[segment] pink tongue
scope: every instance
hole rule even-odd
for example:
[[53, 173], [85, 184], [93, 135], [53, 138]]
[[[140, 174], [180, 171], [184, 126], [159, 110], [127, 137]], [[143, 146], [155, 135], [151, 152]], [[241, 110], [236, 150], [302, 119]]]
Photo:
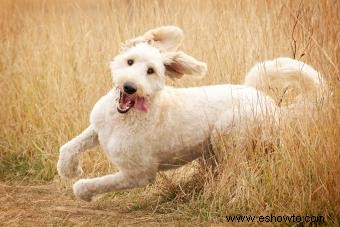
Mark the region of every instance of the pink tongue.
[[143, 112], [147, 112], [147, 105], [145, 99], [140, 97], [137, 97], [135, 101], [134, 107], [138, 110]]

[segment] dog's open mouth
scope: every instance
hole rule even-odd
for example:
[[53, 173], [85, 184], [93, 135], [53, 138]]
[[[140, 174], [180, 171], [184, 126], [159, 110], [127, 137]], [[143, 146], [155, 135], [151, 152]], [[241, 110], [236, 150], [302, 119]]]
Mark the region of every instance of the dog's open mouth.
[[144, 97], [140, 97], [134, 94], [132, 95], [124, 93], [126, 92], [120, 91], [119, 92], [120, 94], [118, 102], [117, 111], [120, 113], [127, 113], [130, 109], [134, 107], [136, 109], [142, 112], [147, 112], [147, 105], [146, 100]]

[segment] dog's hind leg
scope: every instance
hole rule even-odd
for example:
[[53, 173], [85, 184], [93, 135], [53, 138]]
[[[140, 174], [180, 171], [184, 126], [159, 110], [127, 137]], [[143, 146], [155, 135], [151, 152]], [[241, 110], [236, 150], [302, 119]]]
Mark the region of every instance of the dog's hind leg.
[[219, 119], [215, 122], [214, 127], [212, 131], [210, 139], [212, 148], [216, 157], [217, 162], [224, 159], [225, 153], [232, 148], [236, 146], [241, 146], [245, 138], [246, 134], [247, 122], [249, 118], [245, 112], [241, 113], [241, 111], [235, 110], [227, 110], [220, 115]]
[[99, 194], [126, 189], [145, 186], [153, 182], [156, 175], [156, 171], [150, 171], [137, 171], [132, 174], [127, 174], [121, 171], [114, 174], [88, 179], [82, 179], [77, 181], [73, 186], [73, 190], [76, 197], [85, 201], [91, 201], [94, 196]]
[[79, 154], [87, 149], [89, 149], [95, 146], [99, 143], [97, 134], [93, 128], [90, 125], [89, 127], [82, 132], [82, 133], [65, 144], [60, 148], [60, 152], [59, 159], [57, 165], [58, 175], [68, 178], [74, 178], [82, 174], [82, 170], [79, 164]]

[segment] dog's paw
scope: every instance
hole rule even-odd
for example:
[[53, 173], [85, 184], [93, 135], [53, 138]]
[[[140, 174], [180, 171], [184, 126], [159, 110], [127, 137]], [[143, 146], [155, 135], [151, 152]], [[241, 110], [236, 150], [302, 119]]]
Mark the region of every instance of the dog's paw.
[[71, 146], [71, 149], [67, 144], [63, 145], [60, 149], [60, 154], [59, 159], [57, 165], [57, 170], [59, 175], [63, 177], [72, 179], [78, 177], [83, 173], [82, 169], [79, 165], [78, 155], [73, 151]]
[[79, 199], [89, 202], [91, 202], [94, 195], [90, 190], [91, 184], [89, 179], [81, 179], [74, 183], [73, 187], [73, 191], [76, 197]]

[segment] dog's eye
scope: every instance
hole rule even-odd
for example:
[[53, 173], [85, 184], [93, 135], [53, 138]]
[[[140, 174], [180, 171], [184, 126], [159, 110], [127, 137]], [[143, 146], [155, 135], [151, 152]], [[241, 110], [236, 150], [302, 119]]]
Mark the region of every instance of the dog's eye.
[[150, 67], [149, 69], [148, 67], [147, 74], [149, 74], [149, 75], [154, 73], [154, 69]]
[[129, 59], [128, 58], [127, 63], [129, 66], [133, 65], [134, 61], [135, 60]]

